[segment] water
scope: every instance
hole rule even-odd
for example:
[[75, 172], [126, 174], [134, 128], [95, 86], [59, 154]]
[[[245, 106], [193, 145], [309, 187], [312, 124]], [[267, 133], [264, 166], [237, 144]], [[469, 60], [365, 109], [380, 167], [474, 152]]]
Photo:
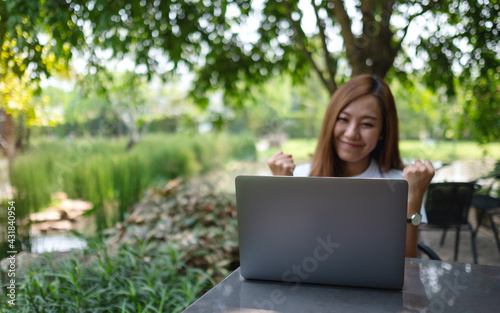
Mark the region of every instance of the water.
[[40, 236], [31, 238], [32, 252], [36, 253], [55, 252], [62, 252], [69, 251], [73, 249], [82, 249], [86, 247], [87, 243], [86, 241], [76, 237], [64, 234], [60, 235]]

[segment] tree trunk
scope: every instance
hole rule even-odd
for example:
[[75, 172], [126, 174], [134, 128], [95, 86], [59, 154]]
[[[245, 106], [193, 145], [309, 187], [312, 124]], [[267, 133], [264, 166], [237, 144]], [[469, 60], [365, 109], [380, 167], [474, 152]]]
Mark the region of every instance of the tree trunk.
[[16, 151], [15, 132], [15, 128], [13, 116], [10, 114], [6, 114], [5, 127], [5, 132], [6, 150], [6, 154], [9, 164], [9, 169], [11, 169], [14, 161]]
[[129, 127], [130, 135], [129, 141], [126, 147], [126, 151], [128, 151], [132, 149], [134, 145], [138, 143], [139, 141], [139, 130], [137, 126], [131, 126], [133, 127]]
[[7, 148], [7, 143], [5, 139], [5, 130], [6, 114], [5, 110], [1, 109], [0, 110], [0, 151], [4, 152], [6, 156], [6, 154], [5, 152]]
[[26, 131], [24, 124], [25, 126], [23, 115], [20, 114], [18, 117], [17, 125], [17, 133], [15, 128], [15, 135], [17, 135], [17, 139], [16, 137], [15, 142], [16, 151], [21, 151], [21, 153], [24, 149], [25, 129]]
[[401, 43], [404, 37], [397, 43], [393, 43], [393, 34], [389, 22], [393, 12], [394, 0], [377, 1], [375, 0], [367, 0], [361, 1], [360, 8], [362, 15], [363, 30], [361, 36], [356, 36], [352, 31], [352, 21], [344, 5], [344, 2], [340, 0], [330, 0], [334, 5], [333, 12], [341, 28], [341, 34], [343, 38], [347, 58], [352, 70], [351, 76], [356, 76], [362, 74], [374, 74], [382, 78], [384, 78], [393, 65], [395, 57], [401, 48]]

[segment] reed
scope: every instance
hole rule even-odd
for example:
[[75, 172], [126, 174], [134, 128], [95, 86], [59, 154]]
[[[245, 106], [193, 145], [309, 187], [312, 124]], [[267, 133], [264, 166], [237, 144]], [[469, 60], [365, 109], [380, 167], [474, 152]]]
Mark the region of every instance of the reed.
[[[48, 206], [51, 201], [51, 194], [58, 191], [65, 191], [70, 198], [79, 198], [89, 201], [93, 204], [99, 230], [123, 219], [124, 212], [142, 197], [144, 190], [156, 182], [172, 179], [180, 176], [188, 178], [195, 174], [204, 173], [221, 166], [231, 159], [256, 159], [256, 152], [253, 138], [248, 136], [235, 136], [224, 134], [190, 135], [176, 134], [149, 134], [129, 152], [125, 150], [126, 138], [115, 139], [109, 138], [91, 137], [68, 141], [43, 138], [35, 141], [30, 150], [16, 159], [11, 174], [11, 182], [17, 191], [15, 201], [22, 208], [24, 216], [32, 212], [36, 212]], [[114, 208], [110, 215], [102, 211], [111, 204]]]

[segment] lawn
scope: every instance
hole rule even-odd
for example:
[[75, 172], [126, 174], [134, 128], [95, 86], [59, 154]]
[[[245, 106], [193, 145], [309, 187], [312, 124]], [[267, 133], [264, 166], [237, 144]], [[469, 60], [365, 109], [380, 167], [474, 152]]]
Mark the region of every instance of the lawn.
[[[447, 162], [456, 160], [477, 159], [487, 158], [500, 160], [500, 142], [491, 143], [481, 146], [477, 143], [469, 141], [444, 141], [436, 142], [432, 141], [426, 142], [414, 140], [404, 140], [400, 142], [400, 151], [403, 159], [413, 159], [418, 158]], [[297, 163], [307, 162], [314, 152], [316, 144], [316, 139], [290, 139], [280, 148], [271, 148], [263, 151], [259, 151], [259, 160], [265, 160], [277, 151], [281, 149], [285, 153], [291, 153]]]

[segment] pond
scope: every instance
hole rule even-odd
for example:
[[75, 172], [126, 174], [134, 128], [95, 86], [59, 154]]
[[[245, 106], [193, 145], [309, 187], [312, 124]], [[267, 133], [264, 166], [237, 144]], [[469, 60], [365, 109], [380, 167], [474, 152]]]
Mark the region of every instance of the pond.
[[87, 246], [87, 242], [80, 238], [65, 234], [58, 234], [60, 235], [55, 235], [39, 236], [31, 238], [32, 252], [36, 253], [53, 252], [64, 252], [69, 251], [75, 249], [82, 249]]

